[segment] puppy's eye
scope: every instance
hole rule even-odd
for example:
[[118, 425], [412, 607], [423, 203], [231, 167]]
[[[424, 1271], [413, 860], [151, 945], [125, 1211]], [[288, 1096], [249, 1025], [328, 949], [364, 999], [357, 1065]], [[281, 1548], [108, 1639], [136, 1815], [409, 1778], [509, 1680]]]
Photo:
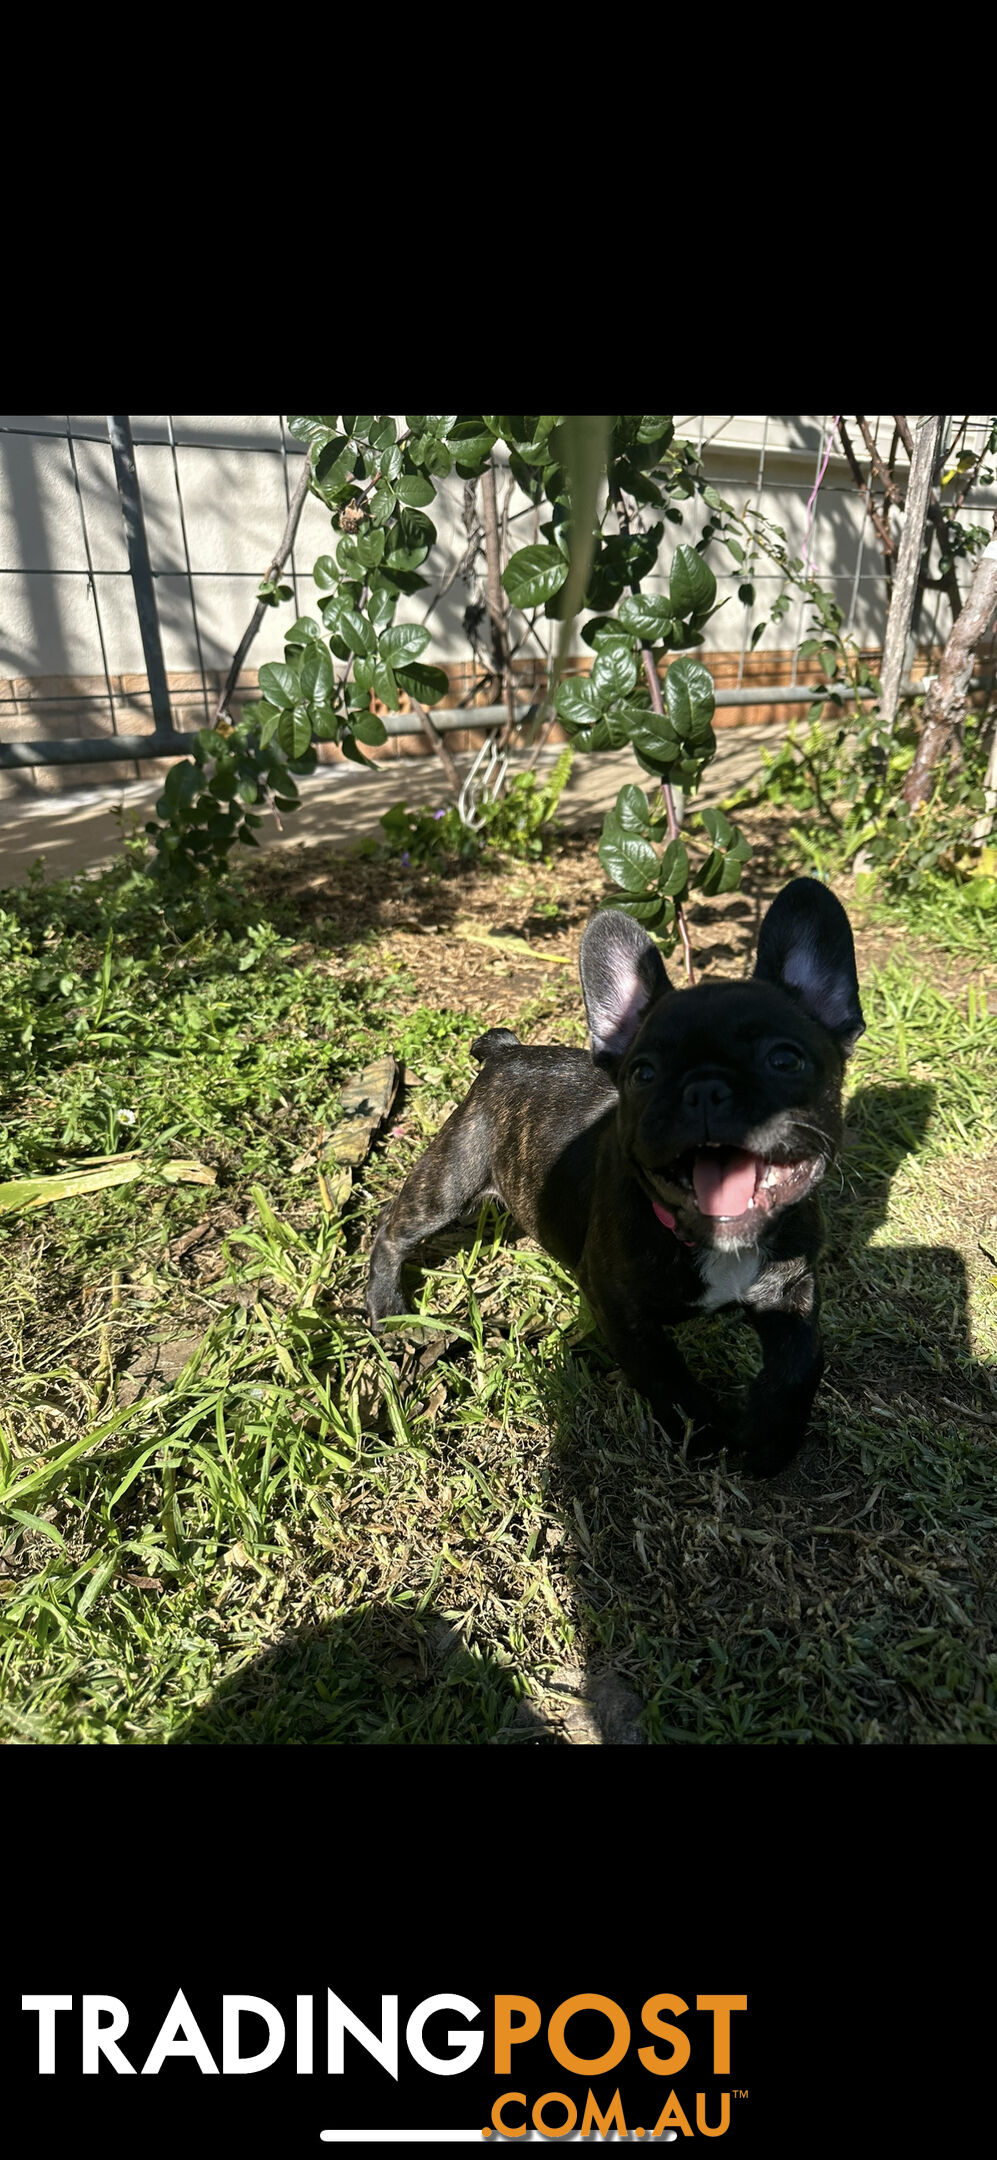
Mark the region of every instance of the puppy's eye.
[[778, 1044], [768, 1052], [766, 1063], [775, 1071], [788, 1073], [805, 1070], [806, 1061], [805, 1057], [791, 1045], [787, 1043]]
[[652, 1084], [656, 1077], [656, 1070], [653, 1064], [646, 1060], [638, 1060], [630, 1067], [628, 1075], [628, 1084], [636, 1086], [644, 1086]]

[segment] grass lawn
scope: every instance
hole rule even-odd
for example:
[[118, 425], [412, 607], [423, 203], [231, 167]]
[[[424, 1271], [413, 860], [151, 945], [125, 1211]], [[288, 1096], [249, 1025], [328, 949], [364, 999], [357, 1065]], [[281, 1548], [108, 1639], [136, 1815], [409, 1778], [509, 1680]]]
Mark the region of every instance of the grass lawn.
[[[511, 1241], [496, 1211], [443, 1242], [414, 1288], [427, 1322], [372, 1339], [361, 1316], [373, 1217], [474, 1075], [467, 1045], [485, 1024], [507, 1023], [529, 1040], [584, 1041], [575, 958], [582, 927], [606, 890], [592, 839], [572, 838], [542, 864], [502, 862], [446, 876], [314, 850], [254, 858], [222, 891], [169, 922], [130, 858], [100, 878], [0, 892], [0, 1182], [140, 1149], [153, 1168], [142, 1180], [0, 1215], [0, 1726], [7, 1741], [556, 1744], [572, 1741], [988, 1742], [997, 1739], [997, 1385], [997, 1017], [993, 917], [943, 911], [915, 937], [897, 919], [868, 922], [846, 883], [868, 1027], [851, 1066], [847, 1145], [825, 1201], [825, 1377], [805, 1451], [773, 1482], [751, 1482], [725, 1457], [691, 1468], [662, 1437], [587, 1328], [571, 1279], [535, 1247]], [[698, 965], [724, 975], [747, 971], [760, 910], [802, 860], [770, 811], [742, 823], [757, 847], [742, 893], [692, 910]], [[331, 1193], [330, 1140], [345, 1083], [387, 1052], [404, 1064], [405, 1087], [342, 1207]], [[723, 1316], [682, 1331], [689, 1360], [740, 1385], [753, 1368], [751, 1333]], [[201, 1164], [215, 1183], [165, 1182], [170, 1161]]]

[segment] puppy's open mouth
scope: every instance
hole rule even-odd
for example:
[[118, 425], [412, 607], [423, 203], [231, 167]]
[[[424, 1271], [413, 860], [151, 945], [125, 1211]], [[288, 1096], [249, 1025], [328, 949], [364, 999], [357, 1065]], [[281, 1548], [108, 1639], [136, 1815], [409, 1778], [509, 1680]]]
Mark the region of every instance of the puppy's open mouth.
[[820, 1176], [824, 1159], [819, 1156], [777, 1163], [737, 1147], [712, 1145], [688, 1151], [655, 1175], [654, 1182], [680, 1192], [694, 1203], [699, 1214], [714, 1221], [729, 1223], [767, 1213], [803, 1198]]

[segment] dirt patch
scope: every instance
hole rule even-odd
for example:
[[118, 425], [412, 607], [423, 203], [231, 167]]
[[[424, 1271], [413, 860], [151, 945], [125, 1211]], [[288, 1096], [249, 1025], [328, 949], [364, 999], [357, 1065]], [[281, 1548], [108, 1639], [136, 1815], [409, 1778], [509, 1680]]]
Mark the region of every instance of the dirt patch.
[[[577, 1003], [577, 952], [586, 923], [612, 892], [598, 859], [599, 819], [590, 830], [558, 835], [556, 857], [528, 865], [504, 860], [420, 870], [315, 846], [259, 864], [258, 897], [292, 909], [306, 940], [297, 951], [304, 958], [323, 948], [352, 961], [357, 943], [376, 942], [379, 965], [387, 957], [413, 979], [418, 1001], [502, 1022], [539, 997], [558, 1007], [562, 982], [571, 1004]], [[748, 813], [740, 821], [755, 850], [748, 871], [750, 890], [707, 900], [694, 895], [686, 911], [696, 975], [740, 976], [750, 972], [762, 914], [794, 870], [785, 866], [786, 829], [767, 813]], [[963, 996], [971, 983], [997, 984], [997, 970], [944, 951], [896, 926], [866, 925], [850, 877], [830, 881], [852, 919], [860, 977], [914, 952], [926, 979], [950, 996]], [[674, 982], [684, 980], [682, 954], [676, 951], [668, 966]], [[515, 952], [502, 939], [521, 941]]]

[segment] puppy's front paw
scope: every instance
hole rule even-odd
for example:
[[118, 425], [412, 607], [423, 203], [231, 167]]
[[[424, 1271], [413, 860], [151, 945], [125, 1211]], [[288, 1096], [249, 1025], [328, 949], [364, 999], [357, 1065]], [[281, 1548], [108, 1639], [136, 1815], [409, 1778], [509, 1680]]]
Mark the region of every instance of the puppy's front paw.
[[373, 1332], [380, 1332], [383, 1321], [390, 1317], [406, 1315], [411, 1310], [399, 1294], [393, 1298], [375, 1301], [369, 1300], [366, 1307], [366, 1317]]
[[760, 1436], [757, 1432], [743, 1440], [738, 1450], [741, 1466], [752, 1476], [768, 1478], [785, 1468], [798, 1451], [803, 1435], [798, 1433], [774, 1431]]
[[691, 1427], [687, 1426], [682, 1437], [682, 1452], [688, 1462], [698, 1462], [702, 1459], [719, 1454], [730, 1444], [730, 1434], [717, 1420], [712, 1418], [696, 1421]]

